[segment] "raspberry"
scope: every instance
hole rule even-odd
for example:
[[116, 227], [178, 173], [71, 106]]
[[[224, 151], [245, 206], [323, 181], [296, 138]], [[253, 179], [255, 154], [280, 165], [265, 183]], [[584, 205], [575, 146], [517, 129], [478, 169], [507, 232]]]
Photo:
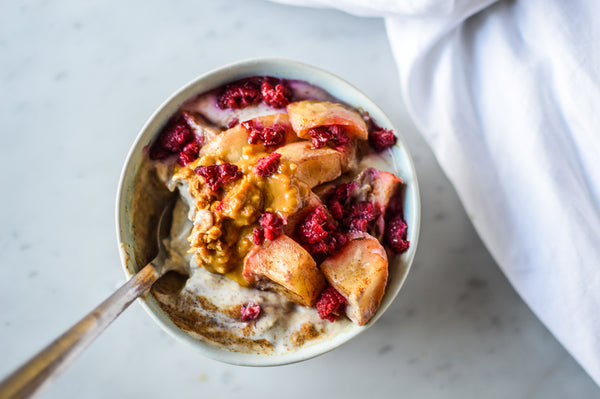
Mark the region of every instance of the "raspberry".
[[327, 204], [328, 208], [334, 219], [338, 220], [342, 220], [348, 212], [348, 204], [352, 197], [353, 193], [357, 186], [357, 182], [349, 182], [336, 185], [332, 193], [328, 195]]
[[311, 255], [331, 255], [338, 251], [347, 241], [345, 236], [341, 233], [336, 231], [336, 227], [333, 223], [329, 221], [326, 213], [323, 207], [319, 206], [308, 215], [304, 219], [297, 227], [296, 235], [303, 246]]
[[370, 116], [368, 113], [364, 112], [363, 117], [367, 125], [369, 133], [368, 136], [368, 141], [370, 146], [375, 152], [379, 153], [392, 146], [397, 143], [397, 138], [394, 134], [392, 130], [383, 128], [376, 124], [374, 120]]
[[324, 239], [328, 235], [328, 231], [324, 227], [328, 224], [327, 217], [323, 207], [319, 206], [312, 211], [299, 226], [300, 239], [305, 243], [310, 244], [314, 244]]
[[381, 128], [377, 128], [369, 132], [368, 139], [369, 144], [372, 149], [377, 153], [381, 152], [390, 147], [396, 144], [397, 138], [394, 134], [392, 130], [388, 129]]
[[288, 105], [292, 96], [292, 91], [286, 81], [269, 77], [266, 77], [261, 84], [261, 94], [265, 103], [275, 108], [282, 108]]
[[388, 204], [388, 209], [386, 213], [387, 214], [386, 216], [392, 215], [403, 214], [403, 201], [402, 190], [399, 190], [393, 195]]
[[249, 80], [246, 80], [241, 82], [237, 82], [226, 86], [222, 93], [218, 96], [217, 101], [219, 108], [224, 109], [237, 109], [244, 108], [250, 105], [255, 104], [261, 101], [261, 94], [257, 85], [253, 82]]
[[200, 166], [194, 169], [195, 173], [203, 177], [211, 190], [215, 191], [223, 185], [242, 177], [242, 172], [238, 170], [238, 166], [228, 163], [225, 163], [218, 165]]
[[351, 198], [353, 192], [357, 187], [357, 182], [349, 182], [347, 183], [341, 183], [335, 186], [335, 190], [329, 199], [329, 201], [334, 200], [344, 204]]
[[183, 120], [180, 120], [174, 124], [175, 125], [170, 126], [160, 135], [159, 139], [162, 146], [167, 149], [174, 153], [180, 151], [185, 143], [191, 135], [191, 131], [187, 125]]
[[247, 321], [256, 320], [260, 314], [261, 310], [260, 306], [251, 302], [249, 302], [249, 303], [245, 305], [241, 305], [240, 310], [241, 316], [241, 320], [245, 322]]
[[286, 128], [280, 125], [275, 125], [267, 127], [262, 127], [258, 126], [251, 120], [243, 122], [242, 125], [248, 132], [249, 135], [248, 144], [258, 144], [261, 140], [265, 147], [275, 147], [284, 143], [286, 131]]
[[158, 140], [151, 146], [149, 154], [150, 159], [155, 160], [161, 160], [166, 158], [173, 154], [172, 152], [165, 148], [159, 145], [159, 141]]
[[335, 147], [339, 147], [349, 143], [350, 141], [349, 137], [346, 131], [344, 126], [340, 125], [332, 125], [330, 127], [331, 139]]
[[343, 224], [350, 230], [354, 230], [366, 232], [371, 228], [374, 221], [379, 217], [380, 213], [379, 209], [372, 203], [368, 201], [362, 201], [357, 203], [352, 204], [347, 217], [343, 220]]
[[260, 141], [262, 141], [262, 135], [261, 137], [262, 129], [258, 129], [255, 125], [254, 121], [250, 120], [247, 121], [241, 123], [241, 124], [248, 132], [248, 143], [251, 144], [256, 144]]
[[286, 129], [279, 125], [272, 125], [274, 126], [264, 128], [262, 134], [262, 139], [264, 143], [265, 147], [273, 147], [281, 145], [284, 142], [285, 138]]
[[349, 230], [364, 232], [366, 232], [369, 228], [369, 221], [366, 219], [359, 218], [351, 220], [349, 227]]
[[337, 220], [341, 220], [344, 216], [344, 209], [340, 202], [335, 200], [333, 201], [332, 201], [328, 204], [328, 208], [333, 218]]
[[262, 244], [264, 241], [264, 235], [262, 230], [257, 228], [254, 228], [253, 231], [253, 241], [255, 245], [262, 245]]
[[282, 234], [282, 229], [283, 223], [282, 219], [273, 213], [269, 212], [264, 212], [259, 219], [259, 224], [263, 230], [264, 238], [271, 240], [274, 240]]
[[347, 242], [346, 236], [342, 233], [336, 231], [330, 233], [322, 239], [322, 240], [310, 245], [305, 244], [304, 247], [309, 253], [314, 256], [323, 255], [328, 256], [333, 255], [339, 251]]
[[336, 247], [336, 252], [344, 246], [347, 242], [348, 241], [346, 235], [345, 235], [342, 233], [338, 232], [334, 232], [333, 234], [336, 241], [335, 243]]
[[181, 151], [178, 156], [178, 163], [180, 166], [184, 166], [192, 162], [198, 158], [199, 151], [200, 147], [196, 141], [191, 141], [184, 145], [183, 149]]
[[346, 300], [333, 286], [328, 286], [321, 294], [316, 304], [316, 305], [320, 318], [324, 320], [326, 319], [332, 322], [336, 321], [343, 312], [344, 312]]
[[398, 253], [402, 253], [406, 251], [410, 246], [410, 242], [406, 240], [407, 236], [407, 225], [403, 219], [401, 214], [395, 216], [390, 220], [386, 223], [385, 230], [385, 242], [394, 252]]
[[345, 231], [359, 231], [366, 232], [371, 229], [381, 213], [380, 209], [375, 206], [372, 202], [366, 201], [355, 202], [357, 194], [355, 191], [358, 186], [356, 182], [348, 182], [336, 185], [333, 190], [326, 195], [327, 205], [332, 217], [339, 222], [341, 228]]
[[326, 145], [330, 145], [335, 148], [339, 148], [350, 142], [350, 140], [344, 126], [340, 125], [330, 125], [328, 126], [320, 126], [309, 130], [308, 132], [311, 137], [313, 148], [320, 148]]
[[254, 170], [257, 175], [262, 177], [266, 177], [270, 176], [277, 171], [280, 163], [281, 155], [280, 153], [272, 153], [268, 156], [263, 158], [259, 158], [255, 167]]
[[183, 118], [178, 117], [167, 124], [161, 133], [159, 137], [152, 146], [150, 152], [150, 158], [154, 160], [159, 159], [163, 159], [174, 153], [178, 153], [182, 149], [186, 142], [193, 138], [193, 135], [189, 127]]

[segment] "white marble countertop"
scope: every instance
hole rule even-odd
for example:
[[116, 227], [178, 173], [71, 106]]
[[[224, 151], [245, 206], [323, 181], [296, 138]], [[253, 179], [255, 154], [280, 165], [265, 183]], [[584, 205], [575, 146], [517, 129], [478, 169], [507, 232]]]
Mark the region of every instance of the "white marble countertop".
[[[190, 1], [170, 2], [137, 0], [126, 2], [35, 1], [3, 2], [0, 7], [0, 126], [2, 139], [0, 233], [0, 377], [7, 374], [106, 297], [125, 280], [119, 264], [114, 222], [115, 193], [121, 166], [130, 145], [146, 118], [169, 94], [199, 74], [226, 63], [256, 56], [281, 56], [315, 64], [345, 78], [379, 103], [397, 125], [411, 126], [398, 95], [398, 80], [381, 19], [360, 19], [335, 11], [294, 8], [255, 0]], [[418, 254], [406, 284], [393, 305], [372, 329], [338, 350], [303, 363], [275, 368], [242, 368], [207, 359], [167, 335], [135, 303], [42, 395], [47, 398], [167, 397], [174, 392], [180, 398], [248, 396], [303, 398], [325, 393], [332, 397], [507, 398], [600, 398], [600, 390], [517, 296], [478, 238], [454, 192], [419, 133], [411, 127], [402, 132], [414, 156], [422, 190], [423, 224]]]

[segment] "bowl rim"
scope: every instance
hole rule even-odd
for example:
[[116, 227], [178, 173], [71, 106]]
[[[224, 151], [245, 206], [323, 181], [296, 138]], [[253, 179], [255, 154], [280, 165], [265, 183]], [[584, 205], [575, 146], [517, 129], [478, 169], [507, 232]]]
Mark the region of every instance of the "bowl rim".
[[[369, 322], [363, 326], [355, 326], [339, 333], [334, 338], [303, 347], [296, 351], [277, 355], [251, 354], [229, 351], [198, 340], [175, 325], [162, 311], [156, 312], [152, 307], [160, 309], [151, 294], [138, 298], [138, 302], [158, 325], [172, 337], [189, 345], [207, 357], [230, 364], [248, 366], [274, 366], [294, 363], [310, 359], [333, 350], [353, 339], [374, 324], [385, 312], [398, 295], [407, 278], [417, 250], [421, 224], [421, 210], [420, 193], [415, 166], [404, 137], [384, 111], [372, 100], [359, 89], [344, 79], [324, 69], [299, 61], [277, 57], [258, 57], [233, 62], [208, 71], [190, 80], [174, 92], [155, 109], [138, 132], [129, 149], [122, 167], [117, 187], [115, 211], [117, 240], [121, 265], [128, 280], [133, 274], [127, 266], [128, 256], [122, 248], [123, 238], [123, 230], [121, 224], [122, 214], [125, 208], [124, 193], [124, 182], [130, 170], [135, 152], [143, 143], [144, 135], [164, 110], [177, 101], [181, 104], [188, 99], [200, 93], [188, 93], [195, 87], [207, 80], [229, 71], [244, 70], [271, 65], [280, 65], [283, 72], [279, 77], [290, 78], [291, 73], [286, 73], [285, 68], [290, 66], [301, 71], [302, 77], [293, 77], [313, 83], [308, 76], [315, 75], [332, 82], [331, 86], [341, 87], [351, 92], [362, 100], [361, 105], [368, 104], [368, 109], [377, 111], [378, 115], [376, 119], [379, 124], [394, 129], [398, 138], [396, 146], [406, 160], [408, 170], [401, 169], [411, 179], [412, 207], [410, 211], [412, 216], [409, 228], [410, 248], [401, 255], [405, 267], [393, 293], [387, 289], [379, 309]], [[244, 76], [256, 76], [256, 73], [242, 74]], [[395, 262], [400, 266], [401, 260], [399, 256]], [[329, 93], [331, 88], [323, 87]], [[172, 115], [167, 115], [164, 122]], [[405, 219], [407, 212], [405, 208], [404, 213]], [[348, 100], [342, 97], [342, 101]]]

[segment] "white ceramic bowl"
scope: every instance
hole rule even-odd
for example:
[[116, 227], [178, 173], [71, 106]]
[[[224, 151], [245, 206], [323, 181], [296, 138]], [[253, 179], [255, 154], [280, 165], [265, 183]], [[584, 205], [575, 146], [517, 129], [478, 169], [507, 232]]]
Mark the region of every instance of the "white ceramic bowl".
[[333, 96], [349, 104], [366, 110], [380, 126], [394, 130], [399, 139], [393, 150], [396, 174], [406, 183], [404, 206], [404, 216], [408, 225], [408, 239], [411, 243], [410, 248], [390, 265], [390, 277], [384, 298], [376, 315], [364, 327], [355, 326], [326, 341], [306, 346], [295, 352], [279, 355], [246, 354], [224, 350], [199, 341], [176, 326], [162, 310], [151, 295], [141, 299], [140, 303], [155, 321], [171, 335], [188, 344], [206, 356], [228, 363], [251, 366], [266, 366], [281, 365], [305, 360], [324, 353], [336, 348], [363, 332], [378, 320], [394, 300], [405, 280], [416, 251], [420, 224], [420, 205], [418, 185], [413, 163], [399, 129], [395, 128], [390, 120], [376, 104], [356, 88], [335, 75], [315, 67], [291, 60], [266, 58], [247, 60], [224, 66], [200, 76], [179, 89], [152, 114], [137, 136], [129, 152], [122, 171], [117, 195], [116, 210], [117, 235], [122, 263], [126, 276], [131, 277], [142, 264], [136, 264], [135, 249], [147, 244], [133, 236], [132, 215], [133, 187], [145, 154], [143, 150], [158, 134], [167, 121], [187, 99], [232, 81], [251, 76], [266, 75], [289, 79], [303, 80], [327, 90]]

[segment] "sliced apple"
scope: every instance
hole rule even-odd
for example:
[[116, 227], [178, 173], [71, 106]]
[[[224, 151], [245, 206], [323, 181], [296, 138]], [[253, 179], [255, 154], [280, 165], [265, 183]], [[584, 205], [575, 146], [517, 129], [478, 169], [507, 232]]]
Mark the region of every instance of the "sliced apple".
[[350, 142], [342, 146], [335, 148], [340, 154], [340, 161], [342, 172], [343, 173], [356, 169], [358, 165], [358, 146], [356, 140], [351, 140]]
[[287, 107], [287, 109], [292, 127], [299, 137], [305, 139], [310, 139], [309, 130], [316, 127], [334, 125], [344, 125], [350, 137], [356, 137], [363, 140], [368, 139], [368, 130], [365, 122], [359, 113], [351, 108], [341, 104], [324, 101], [318, 101], [306, 100], [290, 103]]
[[326, 287], [326, 281], [324, 275], [318, 268], [313, 258], [302, 246], [286, 235], [282, 234], [274, 240], [266, 240], [262, 245], [253, 247], [245, 258], [242, 273], [245, 280], [253, 286], [262, 289], [267, 289], [275, 291], [285, 296], [290, 300], [299, 305], [311, 307], [315, 304], [321, 292]]
[[342, 171], [341, 166], [341, 156], [339, 152], [328, 147], [324, 147], [317, 149], [313, 149], [311, 143], [307, 141], [301, 141], [288, 144], [276, 150], [276, 152], [281, 153], [283, 159], [290, 161], [296, 164], [297, 168], [294, 173], [295, 177], [307, 184], [311, 188], [326, 182], [333, 180], [341, 175]]
[[[384, 230], [384, 220], [387, 210], [391, 203], [392, 198], [399, 194], [404, 185], [403, 181], [393, 174], [388, 172], [377, 170], [373, 168], [367, 168], [360, 173], [356, 180], [363, 194], [358, 200], [366, 200], [371, 202], [380, 210], [380, 215], [375, 224], [375, 236], [379, 239], [383, 236]], [[366, 198], [362, 198], [366, 194]]]
[[346, 314], [355, 324], [364, 325], [371, 319], [378, 310], [385, 291], [388, 277], [388, 262], [386, 252], [377, 239], [366, 233], [356, 233], [349, 237], [349, 241], [337, 254], [326, 259], [320, 266], [328, 282], [347, 300]]
[[241, 159], [243, 152], [243, 148], [248, 145], [248, 134], [246, 129], [240, 125], [235, 126], [235, 127], [228, 129], [216, 136], [202, 147], [200, 151], [200, 157], [210, 156], [219, 158], [231, 163], [237, 162]]
[[403, 186], [403, 181], [393, 174], [388, 172], [375, 170], [374, 177], [372, 181], [372, 190], [367, 199], [371, 201], [377, 206], [380, 207], [382, 211], [385, 211], [385, 207], [389, 204], [391, 199], [399, 192]]

